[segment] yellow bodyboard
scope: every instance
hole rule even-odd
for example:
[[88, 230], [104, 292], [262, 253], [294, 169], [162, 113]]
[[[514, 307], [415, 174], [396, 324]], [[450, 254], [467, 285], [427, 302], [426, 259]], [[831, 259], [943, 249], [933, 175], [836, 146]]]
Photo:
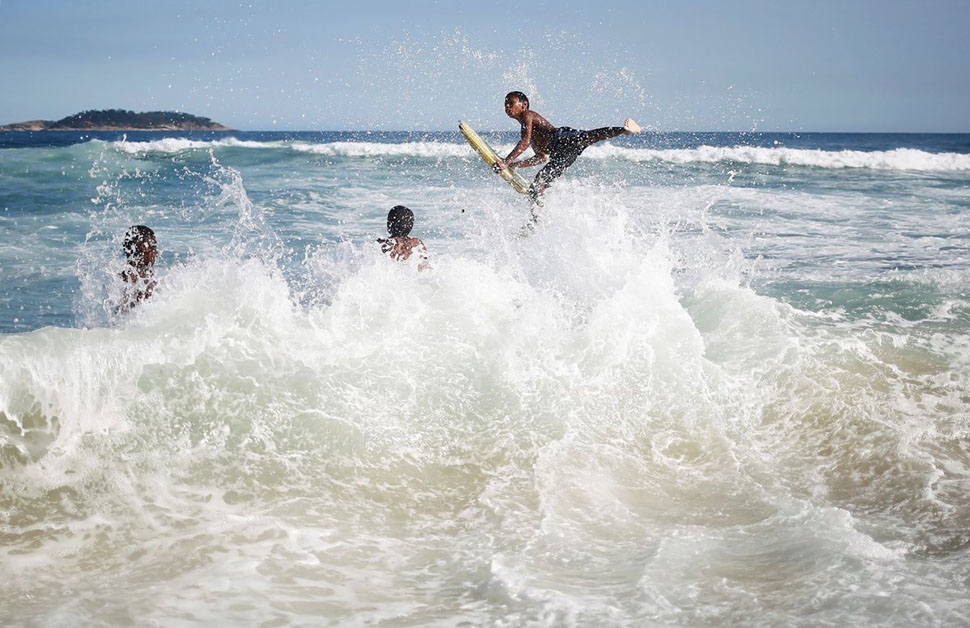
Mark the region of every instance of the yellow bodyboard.
[[[469, 143], [490, 167], [494, 165], [499, 159], [494, 150], [464, 121], [459, 121], [459, 130]], [[513, 169], [505, 167], [496, 172], [518, 192], [523, 194], [527, 194], [529, 190], [529, 182]]]

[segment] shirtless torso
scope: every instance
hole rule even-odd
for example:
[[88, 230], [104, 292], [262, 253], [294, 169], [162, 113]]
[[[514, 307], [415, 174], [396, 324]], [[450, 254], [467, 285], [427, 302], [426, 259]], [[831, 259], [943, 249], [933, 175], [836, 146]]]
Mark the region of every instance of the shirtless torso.
[[[526, 109], [519, 111], [512, 110], [516, 114], [511, 116], [519, 122], [521, 126], [520, 140], [503, 162], [512, 167], [526, 167], [545, 162], [548, 158], [553, 138], [557, 128], [541, 115], [533, 111]], [[514, 159], [527, 150], [531, 144], [534, 154], [532, 158], [513, 164]]]
[[127, 311], [139, 303], [151, 297], [156, 284], [153, 271], [149, 268], [140, 268], [133, 266], [121, 272], [121, 277], [126, 285], [122, 294], [121, 302], [115, 309], [116, 313]]
[[407, 236], [398, 236], [377, 240], [381, 245], [382, 253], [386, 254], [394, 260], [405, 261], [409, 259], [413, 254], [417, 255], [419, 262], [419, 270], [423, 270], [427, 266], [428, 256], [427, 249], [420, 239]]

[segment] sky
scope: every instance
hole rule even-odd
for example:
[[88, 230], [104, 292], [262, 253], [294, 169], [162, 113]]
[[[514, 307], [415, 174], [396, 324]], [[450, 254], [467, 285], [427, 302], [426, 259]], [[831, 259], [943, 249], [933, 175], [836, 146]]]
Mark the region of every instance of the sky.
[[234, 0], [0, 0], [0, 124], [36, 119], [56, 120], [87, 109], [175, 110], [203, 116], [239, 130], [454, 130], [460, 118], [483, 130], [515, 130], [501, 109], [505, 92], [526, 91], [534, 108], [556, 124], [583, 127], [613, 125], [630, 116], [652, 131], [970, 132], [970, 0], [763, 0], [505, 1], [359, 0], [347, 2]]

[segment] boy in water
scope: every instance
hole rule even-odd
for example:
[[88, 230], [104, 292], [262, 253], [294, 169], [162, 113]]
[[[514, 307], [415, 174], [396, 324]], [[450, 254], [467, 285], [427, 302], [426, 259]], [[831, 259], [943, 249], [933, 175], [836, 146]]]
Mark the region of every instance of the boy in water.
[[[506, 114], [521, 124], [521, 139], [504, 160], [499, 160], [495, 165], [495, 169], [528, 167], [549, 161], [537, 174], [528, 193], [535, 203], [553, 180], [559, 177], [590, 144], [625, 134], [636, 134], [641, 132], [640, 126], [631, 119], [626, 119], [622, 127], [605, 127], [592, 130], [578, 130], [567, 127], [556, 127], [539, 114], [529, 109], [529, 99], [523, 92], [513, 91], [506, 95], [504, 105]], [[524, 152], [531, 144], [535, 156], [515, 163], [514, 159]]]
[[377, 240], [381, 245], [382, 253], [389, 255], [392, 259], [404, 261], [409, 259], [413, 253], [419, 258], [418, 271], [424, 270], [428, 265], [428, 255], [426, 247], [420, 239], [409, 236], [414, 224], [414, 215], [411, 209], [401, 205], [397, 205], [390, 210], [387, 217], [387, 230], [390, 236], [387, 240], [382, 238]]
[[153, 230], [143, 225], [134, 225], [127, 230], [123, 243], [123, 248], [129, 268], [125, 269], [121, 274], [122, 279], [126, 284], [122, 297], [122, 303], [116, 308], [116, 312], [127, 311], [142, 301], [150, 298], [156, 285], [154, 274], [154, 265], [157, 255], [157, 241]]

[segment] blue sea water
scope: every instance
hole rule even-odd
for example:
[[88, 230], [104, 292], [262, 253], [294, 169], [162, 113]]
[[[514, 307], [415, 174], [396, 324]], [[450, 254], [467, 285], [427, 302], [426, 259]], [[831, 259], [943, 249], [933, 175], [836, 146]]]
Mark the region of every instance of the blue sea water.
[[[594, 145], [556, 182], [530, 231], [528, 203], [487, 169], [457, 133], [0, 133], [0, 577], [0, 619], [6, 625], [572, 625], [587, 626], [969, 625], [970, 612], [970, 134], [650, 133]], [[149, 224], [158, 235], [157, 293], [129, 314], [117, 314], [122, 235], [130, 224]], [[379, 255], [386, 212], [397, 203], [411, 207], [432, 262], [425, 272]], [[482, 133], [501, 153], [512, 148], [512, 133]]]

